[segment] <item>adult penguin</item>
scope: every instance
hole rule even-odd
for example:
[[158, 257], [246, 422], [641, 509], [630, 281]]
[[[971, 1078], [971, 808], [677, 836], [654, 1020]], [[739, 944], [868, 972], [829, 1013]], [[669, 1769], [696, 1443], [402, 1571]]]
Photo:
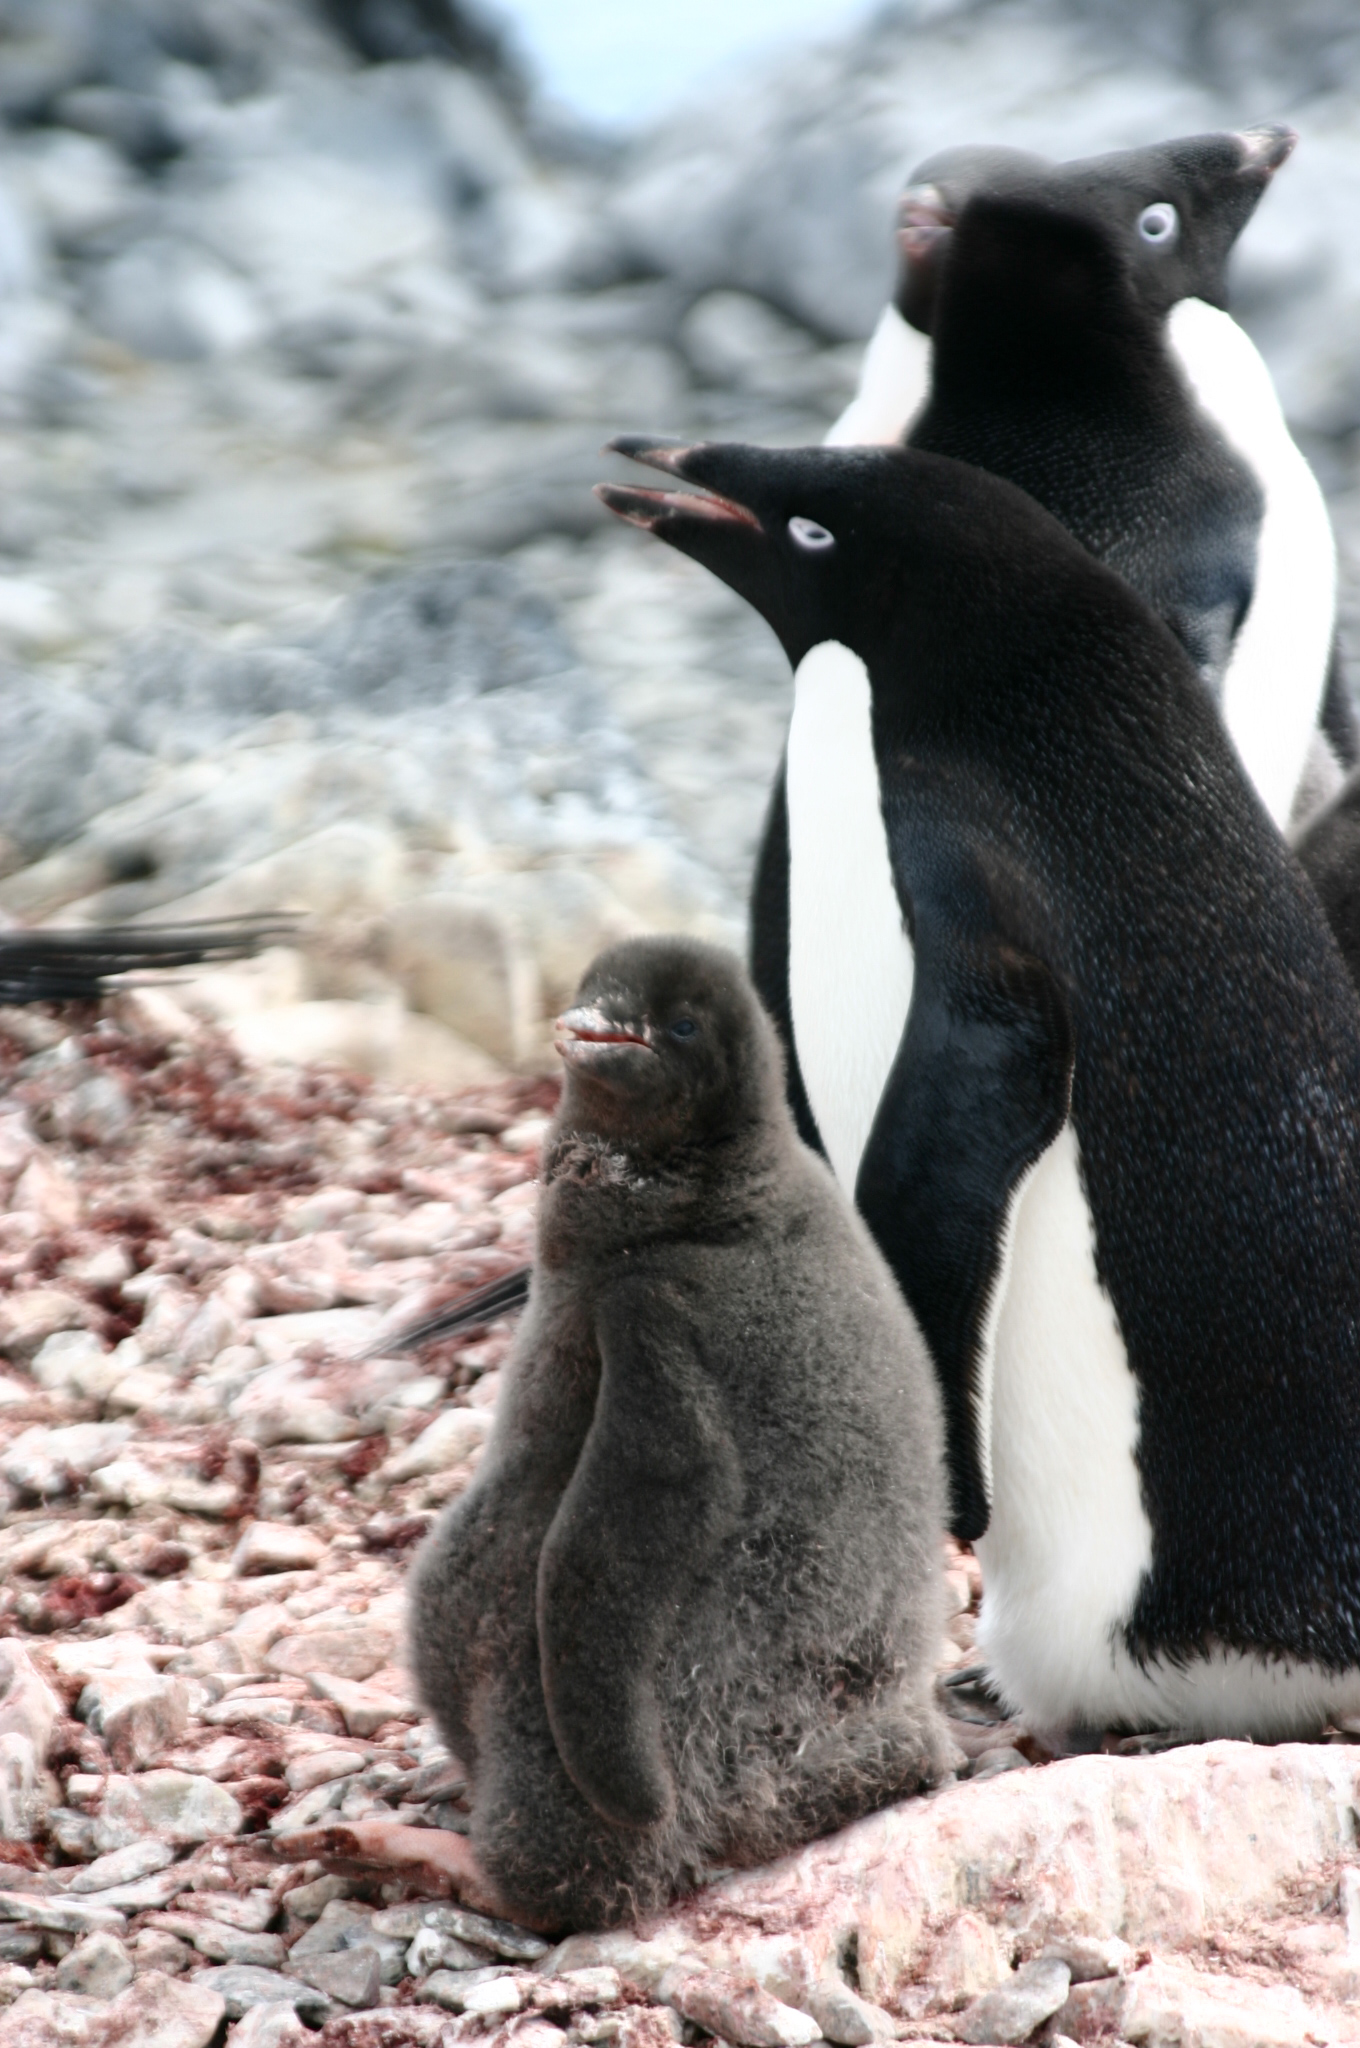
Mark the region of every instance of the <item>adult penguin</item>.
[[[1271, 128], [1205, 135], [1058, 165], [1014, 148], [954, 148], [915, 169], [899, 207], [897, 287], [866, 352], [859, 393], [827, 437], [831, 446], [899, 439], [978, 463], [1019, 483], [1140, 589], [1183, 640], [1219, 701], [1249, 772], [1280, 826], [1324, 800], [1357, 756], [1353, 715], [1335, 651], [1335, 548], [1323, 497], [1283, 418], [1266, 364], [1227, 310], [1226, 261], [1269, 181], [1295, 147], [1292, 130]], [[1122, 271], [1114, 300], [1089, 276], [1083, 304], [1071, 292], [1088, 262], [1060, 223], [1082, 220]], [[970, 204], [990, 205], [985, 232]]]
[[[805, 686], [839, 695], [844, 743], [821, 760], [827, 810], [863, 832], [849, 877], [792, 862], [792, 951], [816, 969], [794, 984], [794, 1031], [816, 1054], [818, 1124], [926, 1334], [945, 1397], [954, 1531], [979, 1545], [985, 1589], [979, 1642], [1005, 1695], [1041, 1727], [1170, 1725], [1204, 1734], [1301, 1734], [1360, 1703], [1360, 1007], [1314, 895], [1251, 791], [1193, 663], [1143, 601], [1024, 493], [981, 470], [919, 451], [657, 446], [637, 437], [613, 445], [705, 494], [602, 487], [606, 504], [711, 568], [766, 616]], [[881, 1021], [885, 955], [915, 984], [892, 1041], [866, 1042]]]
[[[832, 445], [910, 440], [1017, 481], [1142, 593], [1190, 651], [1276, 824], [1325, 800], [1342, 779], [1334, 751], [1353, 757], [1349, 704], [1334, 657], [1335, 551], [1322, 493], [1287, 428], [1264, 361], [1226, 310], [1228, 256], [1271, 179], [1295, 146], [1292, 130], [1274, 127], [1198, 136], [1060, 165], [1012, 148], [957, 148], [916, 169], [900, 206], [898, 287], [868, 348], [859, 394], [827, 438]], [[877, 831], [872, 777], [852, 778], [854, 808], [838, 813], [822, 763], [843, 754], [865, 763], [841, 726], [843, 707], [859, 684], [800, 683], [786, 753], [772, 793], [752, 888], [750, 968], [785, 1041], [790, 1099], [804, 1139], [823, 1144], [848, 1190], [854, 1178], [808, 1102], [804, 1047], [792, 1028], [792, 982], [820, 965], [792, 957], [789, 924], [791, 837], [838, 882], [845, 909], [838, 949], [853, 958], [864, 944], [882, 944], [881, 1009], [861, 1019], [855, 1035], [872, 1074], [892, 1055], [910, 994], [910, 965], [896, 944], [896, 912], [855, 883]], [[432, 1341], [521, 1306], [528, 1292], [524, 1270], [383, 1340], [404, 1347]], [[1325, 903], [1360, 895], [1345, 872], [1330, 878]]]

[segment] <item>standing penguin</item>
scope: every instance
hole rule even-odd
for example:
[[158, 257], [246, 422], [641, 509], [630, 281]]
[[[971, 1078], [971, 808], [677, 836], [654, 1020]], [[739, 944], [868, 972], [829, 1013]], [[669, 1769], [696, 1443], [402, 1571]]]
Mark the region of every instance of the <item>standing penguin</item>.
[[[919, 165], [900, 205], [898, 286], [867, 350], [859, 394], [827, 437], [831, 445], [910, 441], [1016, 481], [1133, 584], [1190, 652], [1271, 815], [1281, 827], [1331, 796], [1355, 750], [1349, 702], [1334, 653], [1335, 551], [1325, 500], [1288, 430], [1263, 359], [1226, 310], [1228, 257], [1271, 179], [1295, 146], [1292, 130], [1272, 127], [1198, 136], [1060, 165], [1012, 148], [957, 148]], [[853, 666], [837, 677], [831, 655], [798, 677], [786, 755], [775, 780], [752, 886], [750, 964], [757, 989], [785, 1041], [790, 1100], [804, 1140], [825, 1149], [847, 1191], [911, 993], [912, 958], [892, 891], [872, 883], [878, 822], [867, 749], [868, 690]], [[882, 961], [873, 1006], [814, 1046], [793, 1031], [793, 1011], [820, 1011], [826, 988], [851, 986], [850, 964], [872, 945]], [[425, 1343], [520, 1305], [527, 1289], [524, 1274], [412, 1326], [396, 1342]], [[808, 878], [842, 908], [825, 968], [791, 933], [790, 893]], [[817, 1108], [819, 1067], [860, 1067], [862, 1108], [849, 1144], [839, 1143]], [[1299, 844], [1328, 906], [1360, 899], [1330, 830], [1324, 887], [1321, 842]], [[1351, 952], [1349, 911], [1339, 907], [1334, 925], [1360, 979], [1360, 943]]]
[[[602, 487], [606, 504], [708, 566], [764, 613], [805, 686], [834, 695], [857, 675], [839, 749], [823, 755], [824, 802], [859, 835], [852, 892], [794, 855], [791, 893], [795, 1035], [818, 1052], [818, 1121], [931, 1346], [945, 1402], [955, 1533], [977, 1543], [986, 1587], [978, 1640], [1005, 1695], [1041, 1727], [1171, 1725], [1210, 1734], [1306, 1732], [1360, 1704], [1360, 1011], [1316, 900], [1246, 782], [1193, 663], [1139, 597], [1025, 494], [980, 469], [916, 451], [657, 446], [637, 437], [613, 445], [708, 494]], [[892, 980], [891, 946], [909, 956], [910, 1017]], [[898, 1044], [864, 1045], [896, 1001]]]
[[626, 941], [596, 960], [558, 1029], [566, 1089], [547, 1142], [534, 1283], [482, 1468], [420, 1555], [412, 1590], [412, 1654], [422, 1693], [473, 1780], [471, 1845], [505, 1908], [536, 1926], [602, 1926], [656, 1907], [715, 1863], [760, 1862], [943, 1775], [952, 1751], [930, 1691], [942, 1617], [939, 1542], [945, 1503], [939, 1402], [926, 1349], [879, 1253], [821, 1162], [798, 1142], [784, 1099], [778, 1043], [737, 960], [717, 949], [680, 938]]
[[[1294, 148], [1293, 132], [1279, 127], [1195, 137], [1058, 165], [1013, 148], [952, 148], [918, 166], [900, 204], [898, 288], [867, 351], [859, 394], [828, 436], [831, 445], [899, 439], [973, 462], [1019, 483], [1132, 582], [1181, 637], [1216, 696], [1251, 776], [1280, 826], [1324, 797], [1357, 755], [1352, 712], [1334, 651], [1335, 549], [1322, 495], [1283, 418], [1265, 362], [1227, 311], [1226, 261], [1269, 181]], [[1320, 706], [1328, 747], [1313, 737]]]
[[[923, 165], [906, 197], [902, 306], [934, 339], [930, 399], [910, 428], [909, 444], [958, 458], [1018, 483], [1141, 593], [1186, 647], [1275, 823], [1284, 827], [1304, 782], [1324, 794], [1309, 761], [1340, 777], [1317, 725], [1334, 633], [1335, 555], [1325, 503], [1285, 424], [1261, 357], [1221, 306], [1229, 250], [1294, 139], [1287, 129], [1204, 136], [1056, 167], [1011, 150], [959, 150]], [[858, 780], [853, 818], [829, 806], [823, 761], [837, 750], [867, 759], [842, 726], [850, 704], [861, 727], [869, 715], [866, 691], [852, 667], [837, 681], [821, 666], [797, 683], [786, 758], [775, 785], [752, 887], [751, 963], [758, 990], [787, 1040], [791, 1099], [805, 1139], [824, 1143], [846, 1186], [852, 1185], [820, 1125], [807, 1049], [792, 1028], [797, 979], [820, 968], [798, 958], [788, 908], [794, 867], [831, 876], [857, 906], [842, 945], [854, 952], [874, 933], [884, 955], [883, 1011], [866, 1020], [865, 1063], [881, 1076], [897, 1045], [897, 1020], [910, 994], [910, 950], [902, 945], [892, 898], [854, 884], [874, 822], [862, 811], [867, 785]]]

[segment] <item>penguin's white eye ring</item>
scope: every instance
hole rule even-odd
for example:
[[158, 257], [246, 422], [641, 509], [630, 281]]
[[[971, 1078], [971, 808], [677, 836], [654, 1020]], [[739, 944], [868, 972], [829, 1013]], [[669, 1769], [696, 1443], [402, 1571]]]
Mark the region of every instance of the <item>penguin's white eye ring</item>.
[[794, 516], [788, 520], [788, 531], [795, 544], [806, 551], [812, 552], [825, 551], [835, 546], [835, 537], [828, 529], [813, 520], [800, 516]]
[[1179, 218], [1175, 207], [1168, 202], [1156, 202], [1143, 209], [1137, 220], [1137, 231], [1143, 241], [1155, 247], [1164, 248], [1174, 244], [1179, 234]]

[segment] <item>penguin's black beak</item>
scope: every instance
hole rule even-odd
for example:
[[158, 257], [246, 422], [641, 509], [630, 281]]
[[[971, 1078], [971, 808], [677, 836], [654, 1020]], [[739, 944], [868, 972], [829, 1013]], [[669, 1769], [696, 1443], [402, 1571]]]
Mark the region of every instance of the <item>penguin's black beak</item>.
[[[770, 450], [734, 443], [686, 442], [641, 435], [620, 435], [607, 448], [693, 486], [688, 490], [664, 490], [607, 484], [595, 487], [600, 500], [617, 516], [648, 531], [708, 569], [756, 609], [771, 625], [795, 663], [808, 646], [807, 595], [787, 543], [789, 515], [806, 509], [790, 502], [791, 472], [827, 451]], [[815, 492], [816, 477], [808, 478], [808, 489]]]
[[1289, 159], [1298, 141], [1298, 132], [1283, 124], [1272, 124], [1237, 132], [1236, 138], [1243, 150], [1242, 169], [1262, 174], [1268, 180]]
[[[710, 490], [671, 492], [639, 487], [602, 484], [594, 486], [595, 494], [616, 516], [683, 547], [682, 534], [697, 521], [706, 526], [743, 526], [759, 531], [762, 523], [751, 510]], [[688, 444], [680, 440], [636, 435], [619, 435], [606, 444], [607, 452], [618, 453], [642, 464], [684, 480], [690, 480], [689, 461], [702, 454], [705, 444]]]

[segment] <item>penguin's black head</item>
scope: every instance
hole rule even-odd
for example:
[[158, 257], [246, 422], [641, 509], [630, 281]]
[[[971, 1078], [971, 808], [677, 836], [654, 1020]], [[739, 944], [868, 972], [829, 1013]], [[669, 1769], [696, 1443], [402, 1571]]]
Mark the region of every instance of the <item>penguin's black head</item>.
[[560, 1122], [620, 1139], [636, 1150], [666, 1152], [725, 1141], [764, 1121], [781, 1098], [782, 1076], [774, 1033], [739, 960], [721, 948], [677, 935], [626, 940], [599, 955], [584, 974], [571, 1008], [556, 1020], [556, 1045], [567, 1071]]
[[[744, 444], [658, 442], [654, 437], [620, 436], [609, 447], [698, 489], [663, 490], [607, 484], [595, 487], [609, 509], [702, 563], [761, 613], [776, 633], [795, 669], [815, 646], [834, 641], [856, 653], [873, 675], [907, 677], [916, 702], [932, 677], [948, 690], [959, 682], [964, 641], [978, 648], [1000, 629], [1005, 636], [1023, 610], [1061, 608], [1065, 563], [1089, 575], [1095, 566], [1089, 553], [1025, 492], [971, 464], [906, 446], [770, 448]], [[993, 665], [1010, 657], [1006, 644], [988, 651]]]
[[668, 441], [633, 434], [612, 440], [610, 449], [700, 488], [693, 493], [614, 485], [596, 485], [597, 494], [610, 510], [701, 562], [746, 599], [771, 624], [795, 668], [810, 648], [830, 638], [855, 646], [851, 629], [866, 623], [866, 582], [877, 560], [887, 578], [904, 542], [894, 498], [905, 451], [874, 448], [765, 449], [754, 445]]
[[1298, 138], [1288, 127], [1270, 126], [1245, 131], [1213, 133], [1056, 165], [1023, 151], [995, 148], [959, 148], [940, 153], [917, 167], [899, 205], [899, 272], [895, 301], [905, 318], [923, 333], [932, 333], [947, 281], [958, 263], [991, 267], [1003, 298], [1039, 289], [1044, 246], [1037, 229], [1084, 225], [1142, 309], [1160, 318], [1182, 298], [1194, 296], [1220, 308], [1227, 304], [1226, 264], [1233, 247], [1277, 169], [1287, 160]]

